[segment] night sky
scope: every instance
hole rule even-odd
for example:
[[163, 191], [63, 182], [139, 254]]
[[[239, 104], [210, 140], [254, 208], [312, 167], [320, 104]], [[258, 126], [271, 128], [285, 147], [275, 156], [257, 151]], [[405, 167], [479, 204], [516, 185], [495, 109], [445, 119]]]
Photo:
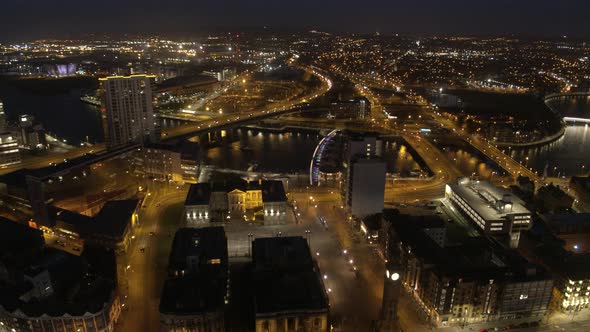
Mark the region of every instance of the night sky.
[[188, 33], [224, 27], [232, 28], [268, 26], [275, 29], [286, 28], [292, 29], [313, 28], [329, 31], [354, 32], [470, 34], [524, 34], [536, 36], [567, 36], [590, 37], [590, 0], [388, 0], [290, 0], [157, 0], [2, 0], [0, 6], [0, 40], [54, 36], [59, 37], [75, 36], [86, 33]]

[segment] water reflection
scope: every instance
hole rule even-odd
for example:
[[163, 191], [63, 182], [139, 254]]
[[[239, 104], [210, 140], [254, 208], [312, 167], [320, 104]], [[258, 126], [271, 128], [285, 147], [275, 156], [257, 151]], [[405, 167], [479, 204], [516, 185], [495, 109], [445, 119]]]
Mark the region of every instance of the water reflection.
[[509, 152], [514, 159], [536, 170], [541, 174], [545, 174], [552, 177], [578, 175], [582, 173], [587, 173], [590, 166], [590, 129], [588, 124], [567, 125], [564, 135], [559, 139], [549, 144], [528, 149], [511, 149]]

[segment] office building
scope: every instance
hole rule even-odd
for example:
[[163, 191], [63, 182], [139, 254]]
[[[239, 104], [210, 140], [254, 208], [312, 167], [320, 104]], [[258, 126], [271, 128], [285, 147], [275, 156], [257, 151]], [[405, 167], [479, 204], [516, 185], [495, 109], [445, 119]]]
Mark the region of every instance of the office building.
[[18, 126], [20, 130], [20, 144], [23, 148], [30, 149], [42, 149], [47, 147], [47, 142], [44, 129], [41, 123], [35, 120], [35, 117], [30, 115], [21, 115]]
[[225, 307], [230, 302], [229, 285], [229, 269], [227, 245], [227, 239], [223, 227], [208, 227], [204, 228], [180, 228], [175, 235], [169, 259], [168, 272], [168, 278], [165, 282], [162, 292], [159, 308], [161, 320], [161, 331], [179, 331], [210, 332], [225, 331]]
[[276, 180], [267, 180], [249, 181], [237, 179], [233, 181], [192, 184], [185, 202], [185, 219], [188, 225], [196, 225], [211, 222], [220, 222], [232, 219], [247, 221], [257, 221], [269, 224], [287, 222], [287, 199], [282, 181]]
[[187, 141], [181, 143], [168, 144], [158, 143], [150, 143], [145, 145], [143, 149], [136, 154], [136, 161], [137, 171], [149, 178], [164, 181], [169, 181], [189, 183], [196, 183], [199, 175], [200, 153], [199, 143]]
[[462, 178], [455, 183], [447, 184], [445, 190], [445, 197], [447, 201], [460, 211], [463, 216], [471, 222], [474, 226], [485, 234], [497, 236], [509, 236], [509, 243], [512, 248], [518, 247], [521, 232], [531, 228], [532, 216], [531, 212], [524, 206], [524, 202], [507, 190], [493, 185], [485, 181], [477, 181], [466, 178]]
[[6, 128], [6, 118], [4, 109], [4, 105], [2, 99], [0, 99], [0, 132], [5, 132]]
[[105, 140], [109, 148], [125, 145], [132, 143], [155, 142], [159, 139], [157, 130], [156, 119], [153, 108], [154, 94], [155, 76], [147, 75], [134, 75], [130, 76], [117, 76], [102, 78], [100, 80], [100, 86], [102, 97], [102, 103], [105, 114], [103, 128], [105, 131]]
[[5, 133], [0, 133], [0, 166], [8, 166], [18, 164], [21, 162], [21, 157], [17, 139], [13, 134], [8, 132], [3, 132]]
[[228, 81], [232, 79], [236, 76], [236, 69], [234, 68], [222, 68], [224, 69], [215, 70], [205, 71], [201, 74], [206, 75], [212, 77], [218, 80], [219, 82]]
[[349, 100], [337, 100], [332, 102], [330, 111], [328, 117], [336, 119], [365, 119], [371, 117], [371, 104], [369, 100], [365, 97], [356, 97]]
[[552, 297], [554, 279], [545, 269], [527, 261], [514, 251], [501, 246], [494, 239], [483, 236], [475, 236], [454, 231], [451, 239], [446, 240], [444, 245], [434, 240], [427, 229], [432, 227], [432, 222], [424, 222], [418, 217], [395, 215], [387, 220], [390, 224], [387, 251], [387, 261], [399, 263], [398, 278], [407, 292], [425, 307], [429, 322], [438, 327], [449, 326], [518, 318], [529, 318], [533, 320], [540, 320], [545, 316]]
[[346, 143], [344, 155], [342, 189], [343, 202], [349, 213], [356, 218], [362, 218], [372, 214], [381, 213], [383, 209], [386, 173], [386, 163], [380, 158], [382, 153], [382, 142], [374, 135], [352, 135]]
[[302, 237], [277, 237], [273, 238], [257, 238], [252, 242], [253, 262], [253, 270], [252, 274], [254, 298], [255, 332], [302, 331], [312, 331], [325, 332], [329, 330], [329, 325], [328, 321], [329, 309], [328, 299], [320, 276], [320, 272], [311, 255], [307, 241]]

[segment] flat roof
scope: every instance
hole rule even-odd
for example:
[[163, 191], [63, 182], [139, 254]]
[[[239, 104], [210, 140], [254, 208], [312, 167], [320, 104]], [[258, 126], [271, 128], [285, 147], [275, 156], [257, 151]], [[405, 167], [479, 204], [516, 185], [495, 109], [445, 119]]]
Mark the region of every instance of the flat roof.
[[193, 228], [182, 228], [177, 231], [174, 238], [169, 259], [169, 269], [174, 270], [186, 270], [187, 262], [187, 257], [197, 257], [197, 265], [206, 264], [209, 260], [220, 259], [220, 265], [228, 266], [227, 257], [227, 241], [224, 228], [220, 226], [215, 227]]
[[[447, 276], [476, 280], [499, 279], [522, 280], [534, 280], [547, 278], [548, 275], [544, 269], [527, 261], [515, 251], [504, 248], [492, 239], [485, 237], [464, 237], [449, 245], [440, 246], [423, 231], [432, 224], [428, 221], [422, 222], [421, 218], [405, 215], [395, 215], [386, 220], [392, 225], [391, 229], [399, 241], [411, 248], [413, 254], [425, 263], [433, 265], [435, 269]], [[527, 273], [527, 269], [534, 269], [534, 273]], [[393, 246], [391, 250], [398, 250]]]
[[[164, 284], [161, 296], [159, 309], [162, 314], [189, 315], [223, 311], [227, 294], [228, 266], [227, 241], [223, 227], [207, 227], [203, 228], [180, 228], [175, 235], [169, 260], [169, 271], [186, 270], [184, 274], [171, 274]], [[187, 265], [190, 260], [194, 268], [189, 270]]]
[[253, 274], [255, 315], [260, 316], [271, 315], [275, 313], [292, 312], [327, 312], [329, 307], [327, 297], [317, 269], [313, 260], [306, 240], [302, 237], [275, 237], [273, 238], [263, 238], [255, 239], [253, 243], [253, 258], [254, 270]]
[[[525, 206], [525, 203], [519, 198], [508, 190], [494, 185], [486, 181], [465, 180], [461, 180], [457, 183], [449, 183], [448, 185], [454, 193], [458, 195], [470, 205], [480, 216], [486, 220], [496, 220], [505, 219], [507, 215], [520, 214], [532, 214]], [[496, 201], [506, 200], [513, 204], [510, 210], [503, 212], [495, 208]]]

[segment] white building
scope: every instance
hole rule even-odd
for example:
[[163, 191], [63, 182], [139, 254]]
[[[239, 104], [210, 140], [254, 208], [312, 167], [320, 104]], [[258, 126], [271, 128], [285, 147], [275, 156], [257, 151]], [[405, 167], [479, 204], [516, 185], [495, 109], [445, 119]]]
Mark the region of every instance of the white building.
[[105, 110], [106, 114], [104, 121], [105, 138], [108, 147], [115, 147], [125, 145], [129, 143], [138, 143], [144, 141], [156, 142], [159, 137], [156, 128], [156, 119], [154, 114], [153, 107], [155, 76], [149, 75], [133, 75], [131, 76], [119, 76], [100, 78], [102, 98], [102, 104]]
[[2, 100], [0, 98], [0, 132], [4, 132], [6, 128], [5, 114]]
[[497, 187], [485, 181], [476, 181], [466, 178], [462, 178], [456, 183], [446, 185], [445, 192], [445, 197], [449, 199], [455, 207], [459, 209], [461, 213], [480, 229], [483, 233], [493, 235], [501, 235], [505, 234], [510, 236], [510, 247], [517, 248], [520, 237], [520, 232], [531, 228], [531, 222], [532, 214], [524, 205], [523, 201], [504, 188]]
[[21, 158], [18, 146], [18, 141], [16, 137], [12, 134], [8, 132], [0, 133], [0, 166], [7, 166], [21, 163]]
[[348, 141], [345, 150], [342, 190], [343, 201], [345, 206], [352, 215], [357, 218], [362, 218], [372, 214], [381, 213], [384, 206], [384, 199], [386, 172], [386, 163], [380, 158], [382, 154], [382, 141], [375, 136], [365, 135], [351, 137]]

